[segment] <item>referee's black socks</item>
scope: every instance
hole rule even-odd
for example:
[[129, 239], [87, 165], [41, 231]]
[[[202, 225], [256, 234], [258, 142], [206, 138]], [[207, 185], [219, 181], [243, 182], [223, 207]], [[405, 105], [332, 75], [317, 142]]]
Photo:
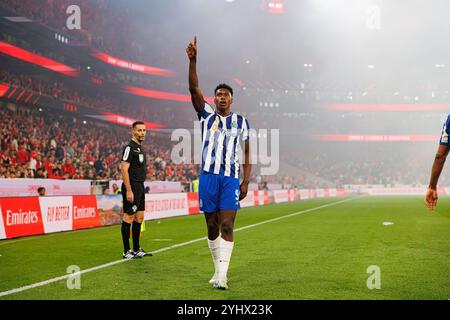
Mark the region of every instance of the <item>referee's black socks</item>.
[[[122, 225], [121, 230], [124, 248], [124, 253], [126, 253], [129, 249], [130, 251], [129, 237], [130, 239], [130, 230], [131, 224], [128, 223], [124, 221], [122, 221]], [[134, 231], [133, 229], [133, 233], [134, 235]]]
[[132, 228], [133, 250], [135, 252], [136, 252], [140, 249], [139, 238], [140, 240], [141, 224], [135, 221], [133, 221]]

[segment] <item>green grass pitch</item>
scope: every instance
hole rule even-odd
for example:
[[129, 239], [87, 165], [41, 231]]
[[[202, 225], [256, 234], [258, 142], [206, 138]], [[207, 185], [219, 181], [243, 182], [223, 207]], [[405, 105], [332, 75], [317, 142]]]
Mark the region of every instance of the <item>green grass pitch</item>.
[[[81, 275], [80, 289], [68, 290], [67, 279], [1, 297], [0, 299], [220, 299], [395, 299], [450, 299], [450, 198], [441, 197], [436, 211], [431, 212], [424, 206], [422, 197], [367, 197], [318, 199], [242, 209], [238, 214], [235, 228], [240, 228], [309, 209], [314, 210], [246, 228], [235, 232], [235, 245], [229, 270], [229, 291], [214, 290], [208, 282], [213, 272], [213, 263], [205, 239], [157, 253], [152, 257], [128, 261], [86, 273]], [[107, 227], [0, 241], [0, 292], [6, 291], [66, 275], [68, 266], [77, 265], [83, 270], [121, 259], [122, 250], [120, 225]], [[146, 230], [141, 239], [141, 246], [148, 252], [205, 237], [206, 229], [203, 214], [146, 222]], [[367, 268], [373, 265], [380, 267], [380, 289], [369, 290], [367, 286]], [[382, 225], [391, 221], [393, 225]]]

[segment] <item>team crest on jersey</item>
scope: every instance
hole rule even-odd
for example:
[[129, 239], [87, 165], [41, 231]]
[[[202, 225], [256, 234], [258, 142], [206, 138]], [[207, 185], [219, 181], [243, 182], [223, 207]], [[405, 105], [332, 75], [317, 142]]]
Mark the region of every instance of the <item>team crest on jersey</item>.
[[136, 212], [137, 211], [137, 207], [138, 206], [134, 205], [132, 207], [133, 212]]
[[142, 163], [143, 163], [144, 159], [144, 155], [143, 154], [139, 154], [139, 162]]
[[233, 121], [232, 124], [232, 128], [238, 128], [238, 126], [236, 121]]

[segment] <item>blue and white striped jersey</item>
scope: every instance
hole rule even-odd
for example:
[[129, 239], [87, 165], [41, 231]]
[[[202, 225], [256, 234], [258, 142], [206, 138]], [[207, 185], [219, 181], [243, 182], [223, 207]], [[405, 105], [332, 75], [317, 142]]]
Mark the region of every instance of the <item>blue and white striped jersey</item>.
[[450, 147], [449, 135], [450, 125], [450, 116], [449, 114], [445, 122], [444, 123], [440, 139], [440, 144], [442, 145], [446, 145]]
[[227, 117], [223, 117], [213, 110], [211, 106], [205, 102], [205, 108], [198, 115], [200, 122], [202, 138], [202, 169], [208, 172], [236, 178], [239, 179], [240, 165], [239, 156], [240, 144], [240, 140], [245, 141], [249, 139], [249, 131], [250, 127], [248, 121], [242, 116], [232, 112]]

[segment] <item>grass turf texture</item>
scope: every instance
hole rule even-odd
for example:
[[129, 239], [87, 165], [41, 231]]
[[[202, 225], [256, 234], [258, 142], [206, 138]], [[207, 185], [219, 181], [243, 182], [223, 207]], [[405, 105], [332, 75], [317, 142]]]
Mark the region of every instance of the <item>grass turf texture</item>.
[[[69, 290], [65, 280], [5, 296], [1, 299], [259, 299], [450, 299], [450, 198], [441, 197], [437, 211], [430, 213], [424, 206], [422, 197], [359, 197], [349, 201], [235, 232], [235, 244], [229, 271], [230, 291], [215, 290], [207, 283], [213, 272], [213, 264], [206, 240], [158, 253], [151, 257], [129, 261], [81, 275], [81, 290]], [[68, 265], [78, 265], [82, 270], [120, 259], [122, 252], [120, 225], [102, 228], [0, 241], [0, 292], [65, 275]], [[147, 229], [141, 239], [141, 245], [147, 252], [206, 236], [206, 229], [203, 214], [145, 222]], [[237, 228], [342, 200], [342, 198], [329, 198], [242, 209], [238, 214], [235, 226]], [[380, 266], [381, 273], [381, 289], [369, 290], [366, 285], [368, 277], [367, 268], [372, 265]], [[384, 221], [395, 223], [384, 227]]]

